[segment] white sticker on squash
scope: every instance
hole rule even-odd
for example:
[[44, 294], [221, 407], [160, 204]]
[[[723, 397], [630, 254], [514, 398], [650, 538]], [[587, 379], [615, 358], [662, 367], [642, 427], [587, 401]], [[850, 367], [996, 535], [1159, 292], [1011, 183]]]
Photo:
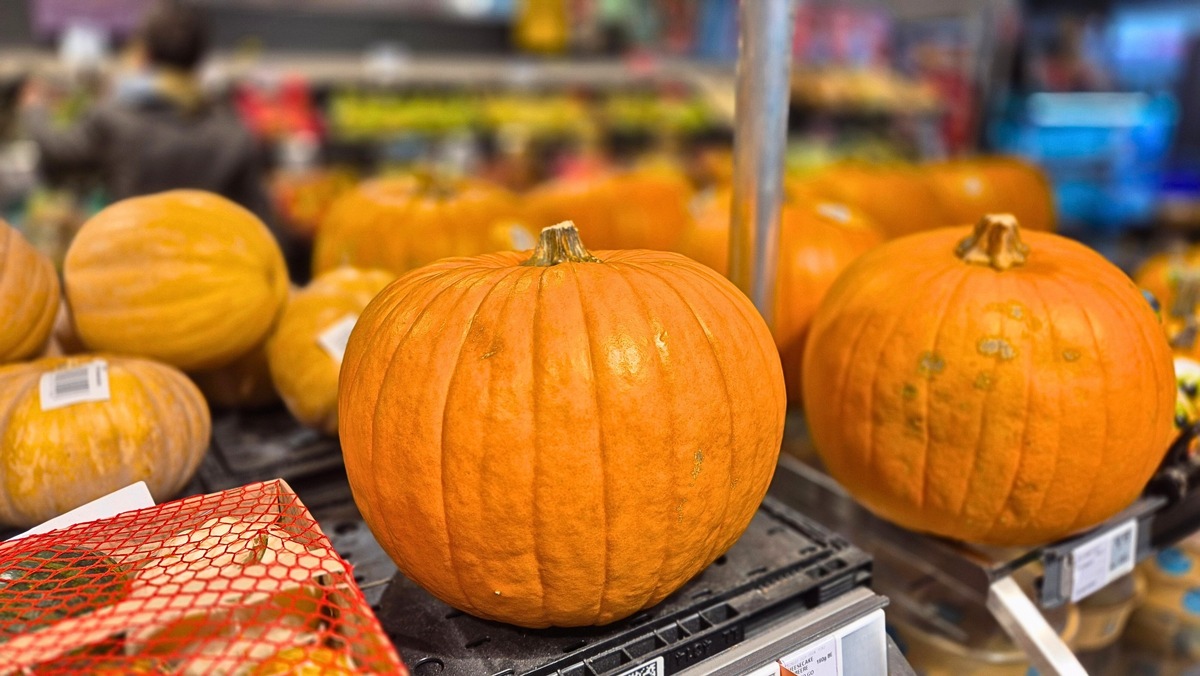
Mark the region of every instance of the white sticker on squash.
[[42, 410], [46, 411], [84, 402], [106, 401], [110, 399], [110, 391], [107, 364], [105, 360], [96, 360], [83, 365], [51, 371], [42, 375], [39, 382], [40, 405]]
[[358, 315], [346, 315], [322, 331], [317, 338], [318, 343], [338, 364], [343, 360], [349, 337], [358, 319]]

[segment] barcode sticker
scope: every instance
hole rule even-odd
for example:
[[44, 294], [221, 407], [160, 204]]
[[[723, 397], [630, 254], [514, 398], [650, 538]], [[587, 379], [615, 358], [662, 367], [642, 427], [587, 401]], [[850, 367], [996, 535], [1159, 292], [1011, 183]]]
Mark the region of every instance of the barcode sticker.
[[98, 360], [82, 365], [49, 372], [42, 375], [39, 382], [40, 405], [42, 410], [46, 411], [84, 402], [106, 401], [110, 399], [110, 389], [106, 360]]
[[1137, 520], [1131, 520], [1078, 547], [1071, 553], [1072, 577], [1071, 601], [1076, 602], [1090, 595], [1108, 584], [1115, 579], [1133, 571], [1136, 556], [1137, 529]]
[[663, 657], [659, 656], [652, 661], [638, 666], [619, 674], [619, 676], [665, 676], [665, 662]]
[[838, 676], [837, 636], [831, 636], [816, 644], [812, 644], [780, 659], [779, 663], [784, 673], [795, 676]]
[[358, 315], [346, 315], [320, 333], [317, 338], [318, 344], [339, 364], [343, 359], [349, 337], [358, 319]]

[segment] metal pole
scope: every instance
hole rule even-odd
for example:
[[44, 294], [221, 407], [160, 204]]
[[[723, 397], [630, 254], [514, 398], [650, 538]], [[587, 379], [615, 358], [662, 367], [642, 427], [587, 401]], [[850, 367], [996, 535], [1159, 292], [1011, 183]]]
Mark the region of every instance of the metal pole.
[[742, 0], [739, 11], [740, 33], [737, 72], [733, 192], [729, 267], [731, 280], [748, 295], [769, 325], [773, 323], [774, 295], [779, 243], [779, 223], [790, 84], [791, 43], [793, 20], [791, 0]]

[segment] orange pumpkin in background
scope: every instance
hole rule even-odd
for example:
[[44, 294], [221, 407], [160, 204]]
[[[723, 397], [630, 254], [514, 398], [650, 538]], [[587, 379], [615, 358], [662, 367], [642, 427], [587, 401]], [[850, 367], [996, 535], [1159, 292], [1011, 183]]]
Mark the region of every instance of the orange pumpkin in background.
[[521, 212], [517, 197], [498, 186], [474, 179], [453, 179], [420, 175], [401, 175], [370, 180], [343, 194], [330, 209], [317, 233], [314, 246], [314, 275], [343, 266], [385, 269], [399, 274], [442, 258], [485, 253], [493, 246], [491, 228], [497, 221], [519, 217]]
[[205, 370], [223, 367], [263, 342], [282, 311], [288, 290], [288, 275], [280, 248], [264, 224], [251, 212], [220, 196], [197, 190], [175, 190], [122, 200], [103, 209], [85, 223], [70, 246], [64, 264], [66, 294], [77, 334], [90, 349], [152, 358], [186, 370]]
[[[169, 366], [142, 359], [95, 355], [63, 358], [51, 358], [0, 367], [0, 524], [25, 527], [34, 525], [142, 479], [157, 502], [173, 498], [186, 485], [197, 468], [207, 448], [211, 430], [209, 413], [202, 395], [184, 374]], [[58, 406], [48, 405], [39, 385], [43, 375], [53, 371], [84, 366], [102, 360], [106, 365], [107, 398]]]
[[295, 294], [281, 318], [277, 331], [268, 342], [266, 352], [269, 374], [292, 415], [303, 424], [331, 435], [338, 433], [337, 400], [339, 371], [341, 367], [340, 342], [331, 344], [325, 337], [328, 332], [351, 327], [365, 306], [396, 277], [389, 272], [342, 267], [323, 274]]
[[339, 383], [340, 438], [354, 498], [373, 533], [404, 574], [447, 603], [481, 617], [529, 627], [608, 624], [661, 601], [726, 551], [748, 526], [771, 480], [783, 436], [785, 386], [771, 335], [749, 300], [719, 274], [679, 254], [640, 250], [587, 252], [569, 223], [545, 229], [533, 254], [512, 252], [445, 260], [404, 275], [369, 303], [350, 337]]
[[60, 303], [60, 287], [57, 273], [51, 260], [39, 252], [23, 238], [19, 232], [0, 219], [0, 318], [0, 363], [25, 359], [38, 354], [48, 343]]
[[[810, 323], [822, 298], [842, 270], [861, 255], [883, 241], [883, 236], [862, 213], [850, 207], [823, 199], [806, 190], [791, 188], [782, 207], [773, 332], [780, 354], [787, 384], [788, 402], [799, 406], [802, 397], [801, 372], [805, 343]], [[708, 197], [698, 210], [695, 225], [686, 232], [679, 245], [678, 251], [727, 275], [732, 194], [727, 190]]]
[[1182, 313], [1195, 312], [1198, 308], [1176, 308], [1181, 282], [1186, 275], [1200, 275], [1200, 249], [1177, 246], [1173, 250], [1153, 255], [1141, 264], [1133, 277], [1138, 286], [1150, 292], [1159, 302], [1164, 316]]
[[983, 157], [928, 164], [923, 167], [939, 200], [940, 207], [948, 220], [941, 225], [959, 225], [975, 222], [982, 214], [1003, 212], [1012, 213], [1026, 230], [1054, 231], [1055, 225], [1054, 203], [1049, 181], [1037, 167], [1017, 158], [1003, 157]]
[[277, 403], [280, 399], [271, 378], [264, 343], [226, 366], [213, 370], [188, 373], [211, 407], [230, 409], [250, 409], [263, 408]]
[[1141, 492], [1172, 441], [1175, 389], [1171, 349], [1150, 305], [1121, 271], [1086, 246], [1052, 234], [1020, 231], [1012, 216], [987, 216], [977, 226], [941, 229], [889, 242], [853, 262], [828, 292], [813, 322], [804, 361], [804, 389], [807, 419], [814, 443], [831, 474], [872, 511], [905, 527], [971, 542], [998, 545], [1030, 545], [1050, 541], [1093, 526], [1128, 506]]
[[[844, 163], [830, 166], [802, 180], [808, 189], [834, 202], [850, 205], [862, 212], [890, 238], [894, 238], [954, 223], [942, 208], [937, 194], [927, 176], [919, 168], [902, 164], [877, 166], [855, 163]], [[971, 220], [977, 219], [981, 212], [975, 214]]]
[[686, 177], [675, 169], [657, 163], [599, 177], [567, 178], [554, 180], [537, 187], [527, 195], [527, 207], [530, 224], [537, 228], [547, 227], [562, 221], [573, 220], [584, 238], [599, 249], [634, 249], [671, 250], [692, 221], [689, 205], [693, 191]]

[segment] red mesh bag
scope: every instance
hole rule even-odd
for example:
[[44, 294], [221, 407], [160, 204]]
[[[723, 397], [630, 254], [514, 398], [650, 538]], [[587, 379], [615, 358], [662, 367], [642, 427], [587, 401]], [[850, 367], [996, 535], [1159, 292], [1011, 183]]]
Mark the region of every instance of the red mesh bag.
[[261, 676], [361, 674], [408, 674], [353, 580], [350, 566], [336, 554], [313, 518], [284, 481], [272, 481], [205, 496], [197, 496], [0, 544], [0, 674], [161, 674]]

